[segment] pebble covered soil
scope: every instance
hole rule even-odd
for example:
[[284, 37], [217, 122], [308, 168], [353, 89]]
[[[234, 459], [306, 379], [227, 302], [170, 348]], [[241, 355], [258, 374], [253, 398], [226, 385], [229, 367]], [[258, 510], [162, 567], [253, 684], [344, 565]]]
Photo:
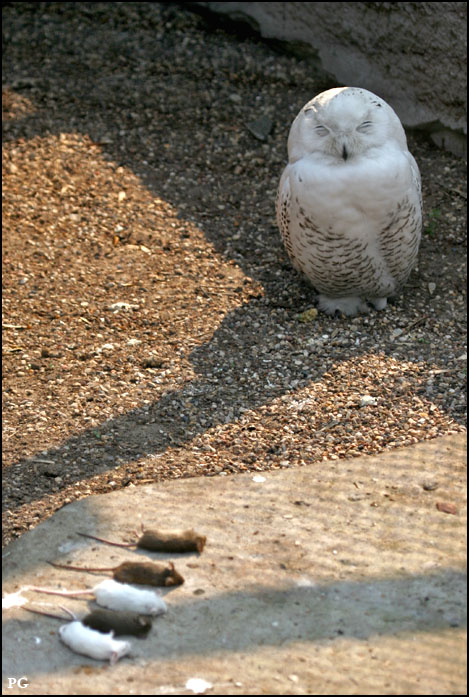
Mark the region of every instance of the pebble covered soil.
[[3, 367], [4, 543], [8, 543], [67, 503], [94, 494], [171, 478], [224, 475], [306, 465], [328, 468], [328, 461], [377, 453], [465, 429], [465, 165], [459, 158], [435, 148], [421, 135], [409, 134], [409, 143], [422, 172], [425, 214], [419, 264], [403, 291], [385, 311], [349, 318], [303, 313], [314, 306], [314, 291], [289, 265], [274, 220], [276, 187], [286, 160], [286, 142], [291, 121], [306, 101], [335, 84], [305, 57], [283, 53], [252, 35], [240, 36], [179, 4], [135, 2], [13, 2], [3, 6]]

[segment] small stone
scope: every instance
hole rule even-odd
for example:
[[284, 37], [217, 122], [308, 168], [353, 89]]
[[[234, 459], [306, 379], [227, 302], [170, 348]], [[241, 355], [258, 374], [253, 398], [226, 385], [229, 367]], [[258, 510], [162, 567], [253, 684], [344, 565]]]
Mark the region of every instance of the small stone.
[[440, 484], [436, 481], [425, 480], [427, 481], [422, 482], [422, 488], [426, 491], [432, 491], [438, 488]]
[[128, 303], [124, 302], [116, 302], [106, 308], [114, 312], [118, 312], [122, 310], [133, 310], [138, 309], [138, 305]]
[[365, 395], [360, 398], [360, 407], [371, 406], [376, 405], [377, 401], [376, 398], [373, 397], [369, 395]]
[[270, 132], [272, 128], [273, 124], [272, 120], [268, 116], [264, 115], [256, 120], [246, 125], [248, 129], [256, 138], [260, 140], [265, 141]]
[[393, 339], [398, 337], [402, 335], [403, 333], [403, 329], [399, 328], [395, 328], [392, 332], [391, 334], [391, 338]]
[[165, 361], [161, 358], [155, 356], [151, 356], [142, 360], [141, 365], [144, 368], [161, 368], [165, 365]]
[[437, 502], [436, 507], [439, 511], [454, 515], [456, 515], [458, 512], [457, 508], [454, 504], [442, 502]]
[[204, 679], [198, 678], [190, 678], [185, 685], [186, 688], [196, 694], [202, 694], [208, 689], [212, 688], [214, 686], [209, 682], [205, 681]]
[[298, 315], [298, 321], [302, 322], [303, 323], [307, 323], [312, 321], [316, 319], [318, 315], [318, 310], [315, 308], [311, 308], [303, 312]]
[[110, 351], [114, 350], [114, 344], [110, 343], [108, 343], [103, 345], [96, 351], [102, 352], [100, 351]]

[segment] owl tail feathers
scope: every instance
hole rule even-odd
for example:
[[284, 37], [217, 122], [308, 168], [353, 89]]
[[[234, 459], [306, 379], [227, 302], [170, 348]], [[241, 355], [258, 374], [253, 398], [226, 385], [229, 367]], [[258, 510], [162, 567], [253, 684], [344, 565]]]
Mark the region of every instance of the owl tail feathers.
[[334, 298], [321, 294], [317, 296], [318, 304], [318, 309], [332, 316], [337, 311], [348, 316], [353, 316], [360, 312], [365, 313], [369, 313], [369, 307], [364, 299], [352, 296], [350, 297]]

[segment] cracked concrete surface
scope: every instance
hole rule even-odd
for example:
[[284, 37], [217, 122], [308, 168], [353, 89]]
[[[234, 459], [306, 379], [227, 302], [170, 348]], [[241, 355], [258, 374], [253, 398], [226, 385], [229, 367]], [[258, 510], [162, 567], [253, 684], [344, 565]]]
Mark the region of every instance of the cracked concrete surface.
[[[186, 681], [197, 677], [207, 682], [205, 694], [466, 694], [466, 583], [465, 434], [456, 434], [376, 456], [324, 462], [302, 468], [225, 477], [195, 478], [130, 488], [111, 494], [92, 496], [69, 505], [4, 550], [4, 597], [29, 584], [72, 589], [95, 585], [102, 576], [51, 568], [45, 560], [110, 567], [137, 555], [172, 560], [185, 577], [186, 584], [164, 593], [170, 611], [155, 620], [147, 640], [132, 639], [132, 655], [111, 666], [73, 653], [58, 641], [59, 620], [31, 615], [19, 607], [3, 610], [3, 694], [193, 694]], [[106, 546], [75, 535], [77, 530], [116, 540], [128, 539], [142, 520], [147, 527], [192, 528], [208, 536], [203, 554], [165, 555]], [[22, 594], [34, 607], [47, 603], [59, 604], [63, 599], [22, 590]], [[66, 598], [66, 606], [82, 615], [86, 601]], [[450, 503], [450, 513], [439, 510]]]

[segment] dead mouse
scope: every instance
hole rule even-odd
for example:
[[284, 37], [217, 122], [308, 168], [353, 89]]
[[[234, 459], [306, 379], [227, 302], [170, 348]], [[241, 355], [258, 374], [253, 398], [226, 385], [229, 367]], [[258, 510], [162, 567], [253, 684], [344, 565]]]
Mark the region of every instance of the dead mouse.
[[151, 551], [181, 553], [195, 551], [202, 553], [206, 542], [206, 537], [199, 534], [191, 529], [183, 531], [174, 531], [144, 530], [142, 523], [142, 534], [136, 542], [128, 543], [118, 543], [110, 541], [84, 533], [78, 533], [79, 535], [99, 541], [108, 544], [121, 547], [130, 547], [134, 546]]
[[158, 615], [167, 612], [167, 607], [163, 599], [153, 591], [138, 589], [126, 584], [122, 584], [117, 582], [112, 579], [106, 579], [92, 588], [79, 591], [63, 591], [32, 586], [26, 586], [24, 590], [28, 590], [67, 597], [72, 597], [89, 594], [94, 595], [97, 604], [112, 610], [128, 611], [148, 615]]
[[176, 570], [173, 563], [169, 561], [168, 565], [161, 563], [148, 561], [144, 562], [132, 561], [122, 562], [118, 567], [78, 567], [70, 565], [64, 565], [49, 561], [48, 563], [57, 568], [82, 571], [87, 572], [101, 572], [112, 571], [114, 580], [123, 583], [166, 587], [180, 585], [184, 583], [184, 578]]
[[76, 653], [88, 656], [97, 660], [108, 660], [112, 666], [122, 657], [128, 654], [131, 649], [131, 644], [127, 641], [115, 640], [112, 631], [107, 635], [83, 625], [80, 621], [75, 620], [59, 628], [59, 636], [63, 643]]
[[[124, 636], [129, 635], [145, 639], [152, 626], [152, 622], [150, 618], [133, 612], [109, 610], [98, 608], [91, 611], [80, 620], [83, 625], [102, 633], [106, 634], [112, 631], [115, 636]], [[63, 620], [67, 618], [40, 610], [27, 607], [21, 608], [33, 613]], [[70, 610], [62, 606], [58, 606], [70, 615], [72, 620], [79, 620]]]
[[[103, 633], [83, 624], [72, 612], [61, 605], [61, 608], [71, 616], [72, 620], [68, 625], [63, 625], [58, 629], [59, 636], [63, 643], [69, 647], [74, 652], [99, 660], [109, 660], [112, 666], [122, 657], [128, 654], [131, 649], [131, 644], [126, 641], [122, 641], [114, 639], [114, 631], [112, 630], [107, 633]], [[58, 616], [29, 609], [29, 611], [54, 617]]]

